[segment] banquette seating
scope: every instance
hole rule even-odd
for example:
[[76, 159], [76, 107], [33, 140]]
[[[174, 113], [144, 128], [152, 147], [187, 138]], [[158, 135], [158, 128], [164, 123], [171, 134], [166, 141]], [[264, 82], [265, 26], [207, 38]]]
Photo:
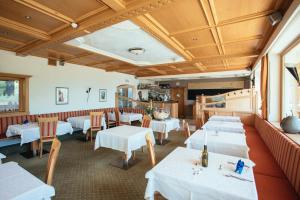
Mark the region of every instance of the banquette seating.
[[[70, 117], [83, 116], [87, 116], [91, 112], [105, 112], [105, 111], [109, 112], [114, 111], [115, 108], [103, 108], [99, 109], [83, 110], [74, 111], [62, 112], [54, 113], [38, 114], [30, 115], [26, 115], [8, 116], [0, 117], [0, 139], [6, 137], [6, 131], [8, 126], [11, 125], [16, 124], [20, 124], [24, 121], [27, 120], [31, 122], [37, 122], [39, 116], [40, 117], [55, 117], [57, 116], [59, 121], [65, 121]], [[124, 112], [131, 112], [144, 114], [144, 110], [142, 109], [128, 108], [122, 108]]]
[[300, 199], [300, 146], [293, 141], [267, 121], [256, 115], [254, 121], [254, 126], [245, 126], [247, 137], [246, 137], [248, 145], [250, 149], [249, 154], [250, 157], [256, 164], [254, 172], [256, 183], [259, 199], [266, 200], [285, 200], [294, 199], [292, 200]]

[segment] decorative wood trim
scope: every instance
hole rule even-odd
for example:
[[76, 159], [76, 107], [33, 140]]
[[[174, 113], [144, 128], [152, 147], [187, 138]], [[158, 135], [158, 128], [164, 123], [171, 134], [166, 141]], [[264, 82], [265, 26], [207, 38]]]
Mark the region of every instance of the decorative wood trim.
[[71, 18], [65, 15], [60, 13], [57, 11], [47, 7], [47, 6], [44, 5], [32, 0], [14, 0], [14, 1], [31, 8], [37, 11], [49, 16], [65, 23], [71, 23], [75, 21]]
[[111, 8], [116, 11], [118, 11], [122, 10], [126, 8], [125, 4], [123, 0], [101, 0], [101, 1]]
[[50, 36], [45, 32], [23, 24], [6, 18], [0, 16], [0, 26], [6, 27], [7, 28], [12, 29], [16, 31], [21, 32], [39, 39], [44, 40], [50, 40]]
[[203, 60], [220, 59], [237, 58], [255, 58], [259, 56], [259, 51], [251, 53], [235, 54], [220, 55], [206, 56], [201, 57], [197, 57], [192, 61]]

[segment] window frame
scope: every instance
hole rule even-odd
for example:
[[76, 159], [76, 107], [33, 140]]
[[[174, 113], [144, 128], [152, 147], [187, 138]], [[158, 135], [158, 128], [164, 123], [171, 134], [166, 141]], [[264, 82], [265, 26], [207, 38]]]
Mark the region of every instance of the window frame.
[[15, 112], [0, 112], [0, 117], [11, 116], [23, 114], [29, 114], [29, 78], [32, 76], [28, 75], [13, 74], [7, 73], [1, 73], [0, 71], [0, 80], [18, 80], [19, 82], [19, 110]]

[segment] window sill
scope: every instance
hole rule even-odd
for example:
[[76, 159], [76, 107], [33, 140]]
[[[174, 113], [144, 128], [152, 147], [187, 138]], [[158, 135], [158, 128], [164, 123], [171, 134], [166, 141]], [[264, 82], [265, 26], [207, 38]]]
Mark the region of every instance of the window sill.
[[285, 133], [281, 127], [280, 124], [280, 122], [270, 122], [273, 126], [283, 133], [292, 140], [299, 145], [300, 145], [300, 134], [293, 134]]

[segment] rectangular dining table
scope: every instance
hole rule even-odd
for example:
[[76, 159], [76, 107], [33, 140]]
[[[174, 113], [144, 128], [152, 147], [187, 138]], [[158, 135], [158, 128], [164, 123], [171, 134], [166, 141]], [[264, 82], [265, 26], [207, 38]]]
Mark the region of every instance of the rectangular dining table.
[[104, 147], [124, 152], [125, 155], [122, 161], [122, 165], [115, 164], [113, 165], [126, 169], [136, 163], [135, 162], [134, 151], [146, 145], [146, 141], [145, 138], [146, 134], [150, 134], [151, 139], [153, 144], [155, 144], [155, 141], [152, 129], [148, 128], [139, 127], [135, 126], [123, 125], [108, 129], [99, 131], [96, 136], [94, 150], [96, 150], [101, 147]]
[[[40, 136], [40, 132], [38, 123], [36, 122], [30, 122], [26, 124], [21, 124], [9, 125], [7, 130], [6, 132], [6, 136], [9, 137], [16, 136], [20, 136], [21, 138], [21, 145], [39, 140]], [[73, 133], [73, 129], [70, 123], [62, 121], [58, 121], [57, 126], [57, 135], [63, 135], [68, 133], [71, 134]]]
[[[248, 153], [249, 149], [246, 142], [246, 136], [243, 134], [238, 134], [230, 132], [218, 131], [206, 131], [207, 135], [207, 147], [210, 152], [223, 154], [233, 156], [244, 158], [249, 158], [249, 157]], [[204, 145], [205, 135], [205, 131], [203, 130], [197, 130], [197, 131], [193, 133], [190, 137], [186, 139], [185, 143], [187, 148], [202, 150]]]
[[7, 200], [13, 199], [24, 200], [32, 200], [51, 199], [51, 197], [55, 196], [55, 191], [54, 187], [46, 184], [36, 177], [20, 166], [15, 162], [8, 162], [0, 165], [0, 199]]
[[[139, 121], [141, 122], [143, 118], [143, 115], [139, 113], [135, 113], [125, 112], [121, 113], [120, 111], [120, 121], [123, 122], [130, 124], [131, 124], [131, 122], [135, 121]], [[109, 116], [109, 120], [115, 121], [116, 120], [115, 115], [115, 113], [113, 112], [111, 112], [107, 115]]]
[[236, 122], [218, 121], [207, 121], [202, 127], [203, 129], [217, 131], [224, 131], [229, 132], [240, 133], [244, 134], [245, 132], [244, 127], [243, 129], [243, 124], [240, 122]]
[[226, 155], [208, 152], [208, 167], [202, 167], [199, 163], [201, 153], [199, 150], [189, 149], [181, 147], [177, 147], [151, 170], [147, 172], [145, 176], [148, 181], [144, 198], [153, 200], [155, 192], [159, 192], [165, 199], [180, 200], [184, 199], [197, 200], [214, 200], [219, 199], [242, 200], [256, 200], [258, 199], [253, 172], [253, 168], [254, 164], [251, 160], [243, 159], [246, 166], [241, 175], [234, 172], [235, 164], [240, 158]]
[[158, 144], [164, 144], [166, 140], [168, 137], [169, 132], [173, 130], [179, 130], [180, 126], [179, 121], [180, 123], [179, 119], [175, 118], [171, 118], [169, 119], [159, 120], [155, 119], [151, 120], [150, 127], [151, 127], [153, 131], [158, 133]]
[[[81, 129], [84, 134], [88, 133], [87, 132], [90, 128], [91, 123], [90, 122], [90, 116], [88, 115], [89, 116], [85, 116], [69, 117], [67, 120], [67, 122], [71, 123], [72, 127], [77, 129]], [[103, 116], [102, 119], [101, 124], [102, 122], [101, 126], [102, 124], [103, 129], [106, 129], [107, 127], [105, 119], [105, 116]]]
[[218, 115], [214, 115], [210, 117], [209, 120], [210, 121], [219, 121], [234, 122], [241, 122], [241, 120], [239, 116], [226, 116]]

